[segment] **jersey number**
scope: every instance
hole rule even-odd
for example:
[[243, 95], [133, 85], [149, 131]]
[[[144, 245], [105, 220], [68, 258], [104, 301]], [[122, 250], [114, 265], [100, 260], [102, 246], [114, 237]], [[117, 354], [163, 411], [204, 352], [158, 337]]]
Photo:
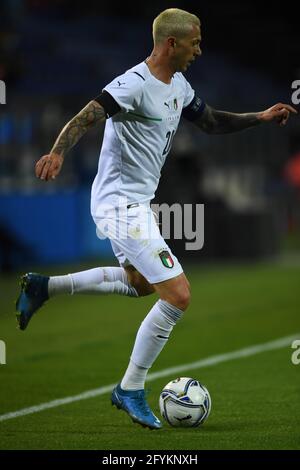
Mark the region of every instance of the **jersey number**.
[[172, 143], [175, 132], [175, 130], [171, 131], [173, 132], [169, 131], [167, 132], [166, 137], [167, 141], [165, 147], [163, 151], [163, 155], [167, 154], [170, 150]]

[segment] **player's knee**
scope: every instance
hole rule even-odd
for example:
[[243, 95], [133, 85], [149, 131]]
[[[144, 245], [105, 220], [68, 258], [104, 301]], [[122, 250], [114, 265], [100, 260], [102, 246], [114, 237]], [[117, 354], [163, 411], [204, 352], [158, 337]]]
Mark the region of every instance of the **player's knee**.
[[190, 303], [191, 298], [190, 285], [187, 279], [185, 278], [183, 282], [182, 281], [178, 289], [176, 289], [176, 306], [180, 309], [184, 311], [187, 309]]
[[178, 293], [176, 301], [176, 306], [180, 309], [184, 311], [187, 309], [190, 303], [191, 296], [190, 291], [188, 287], [187, 287]]
[[184, 311], [188, 308], [191, 298], [190, 290], [188, 285], [187, 285], [179, 289], [167, 296], [168, 297], [162, 300], [166, 300], [171, 304], [175, 306], [181, 310]]

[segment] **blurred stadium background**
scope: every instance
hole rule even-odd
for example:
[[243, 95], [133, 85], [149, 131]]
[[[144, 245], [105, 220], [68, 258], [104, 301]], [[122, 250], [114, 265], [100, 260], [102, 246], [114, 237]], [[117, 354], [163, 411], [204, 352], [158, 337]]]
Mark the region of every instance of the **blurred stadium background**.
[[[146, 57], [152, 48], [151, 21], [160, 11], [174, 3], [163, 1], [140, 5], [109, 6], [89, 1], [72, 2], [65, 0], [5, 0], [1, 3], [0, 78], [6, 82], [8, 104], [0, 106], [0, 265], [2, 271], [7, 272], [25, 264], [74, 262], [111, 255], [109, 243], [101, 242], [95, 237], [94, 226], [89, 214], [89, 199], [90, 187], [96, 171], [103, 130], [98, 129], [83, 138], [66, 159], [63, 171], [55, 183], [44, 184], [34, 177], [34, 164], [38, 158], [49, 151], [60, 129], [76, 113], [114, 77]], [[300, 143], [299, 120], [294, 118], [284, 130], [269, 125], [235, 135], [211, 137], [199, 132], [183, 120], [166, 164], [157, 197], [157, 202], [205, 203], [205, 248], [189, 257], [201, 263], [208, 259], [255, 258], [277, 255], [285, 244], [287, 238], [299, 239], [299, 161]], [[280, 100], [291, 103], [291, 83], [300, 75], [300, 35], [296, 19], [288, 5], [256, 10], [253, 2], [191, 2], [177, 1], [175, 5], [198, 13], [203, 23], [203, 55], [186, 74], [193, 86], [208, 103], [218, 108], [238, 112], [261, 110]], [[188, 256], [178, 243], [172, 246], [182, 256]]]
[[[151, 25], [154, 17], [165, 8], [176, 6], [198, 14], [202, 22], [202, 56], [185, 74], [196, 91], [213, 107], [235, 112], [259, 111], [281, 101], [291, 104], [292, 82], [300, 77], [300, 36], [298, 20], [292, 2], [270, 6], [261, 2], [153, 1], [140, 4], [65, 0], [0, 0], [0, 79], [6, 83], [6, 105], [0, 105], [0, 337], [15, 345], [9, 359], [17, 358], [13, 374], [2, 366], [0, 372], [8, 374], [8, 394], [4, 394], [2, 413], [97, 386], [99, 380], [81, 368], [82, 355], [81, 334], [90, 335], [78, 310], [89, 306], [91, 325], [95, 321], [94, 338], [86, 353], [98, 356], [96, 330], [96, 299], [64, 300], [54, 321], [45, 316], [46, 330], [40, 322], [36, 330], [25, 332], [31, 343], [11, 332], [14, 325], [12, 300], [17, 294], [18, 273], [28, 270], [62, 273], [110, 263], [112, 255], [109, 242], [97, 239], [89, 208], [90, 187], [96, 172], [102, 139], [102, 129], [91, 130], [68, 155], [59, 178], [47, 185], [34, 177], [34, 164], [38, 158], [49, 151], [58, 133], [67, 121], [117, 75], [147, 57], [152, 48]], [[300, 257], [300, 120], [295, 117], [284, 129], [271, 125], [228, 136], [207, 136], [182, 121], [166, 164], [155, 202], [205, 203], [205, 246], [199, 252], [184, 252], [184, 241], [170, 240], [170, 245], [185, 266], [190, 267], [195, 289], [202, 284], [203, 296], [196, 292], [193, 309], [198, 310], [204, 300], [208, 312], [216, 290], [225, 300], [211, 307], [212, 317], [190, 324], [181, 333], [183, 341], [189, 341], [187, 330], [192, 327], [201, 339], [195, 338], [200, 357], [297, 332], [299, 302], [296, 292]], [[80, 356], [74, 358], [82, 385], [65, 373], [73, 364], [66, 356], [60, 374], [46, 355], [54, 348], [54, 360], [73, 347], [80, 347]], [[115, 359], [117, 373], [124, 369], [136, 328], [135, 322], [124, 340], [125, 353], [110, 352], [108, 357]], [[193, 356], [192, 347], [185, 361], [181, 344], [174, 363], [189, 362]], [[51, 395], [45, 384], [44, 371], [57, 382]], [[105, 369], [98, 372], [105, 384], [118, 379]], [[108, 309], [118, 311], [124, 300], [104, 301]], [[27, 435], [20, 448], [32, 448], [36, 439]], [[12, 425], [7, 448], [18, 446]], [[167, 367], [173, 356], [169, 350], [158, 365]], [[256, 312], [251, 323], [241, 318], [247, 309]], [[142, 315], [126, 302], [136, 322]], [[110, 341], [103, 332], [103, 352], [108, 351]], [[25, 349], [28, 356], [27, 377], [23, 373]], [[12, 396], [15, 389], [23, 392], [21, 402]], [[76, 318], [70, 332], [69, 317], [72, 310]], [[65, 333], [65, 343], [57, 343], [59, 333]], [[118, 446], [112, 437], [103, 446]], [[263, 262], [271, 263], [268, 268], [253, 268]], [[274, 324], [270, 326], [269, 300], [271, 305]], [[232, 264], [240, 266], [242, 271], [231, 271]], [[153, 300], [145, 299], [145, 313]], [[30, 396], [30, 383], [36, 386], [34, 395]], [[297, 447], [296, 441], [290, 440], [286, 447]], [[226, 320], [231, 304], [235, 313]], [[113, 325], [104, 325], [113, 336]], [[59, 385], [59, 380], [69, 382], [65, 387]], [[230, 320], [237, 325], [230, 331]], [[259, 315], [267, 315], [262, 324]], [[203, 324], [205, 328], [206, 339], [202, 337]], [[204, 272], [209, 263], [208, 278]], [[48, 445], [59, 446], [58, 440]], [[211, 377], [212, 387], [218, 388]], [[32, 417], [28, 426], [34, 426]], [[257, 396], [260, 403], [264, 396]]]

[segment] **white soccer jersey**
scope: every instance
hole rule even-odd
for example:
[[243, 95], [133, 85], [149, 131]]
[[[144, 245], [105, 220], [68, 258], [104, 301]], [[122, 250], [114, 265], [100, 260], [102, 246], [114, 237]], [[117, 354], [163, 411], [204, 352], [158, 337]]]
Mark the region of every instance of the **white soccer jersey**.
[[142, 62], [115, 79], [104, 88], [114, 99], [122, 110], [106, 121], [103, 143], [101, 150], [97, 174], [93, 183], [91, 204], [92, 214], [95, 214], [99, 205], [119, 206], [121, 198], [125, 198], [129, 203], [149, 203], [153, 198], [159, 182], [162, 167], [171, 147], [172, 141], [180, 120], [182, 109], [190, 104], [194, 97], [195, 92], [181, 73], [175, 73], [170, 84], [164, 83], [153, 76], [146, 63]]

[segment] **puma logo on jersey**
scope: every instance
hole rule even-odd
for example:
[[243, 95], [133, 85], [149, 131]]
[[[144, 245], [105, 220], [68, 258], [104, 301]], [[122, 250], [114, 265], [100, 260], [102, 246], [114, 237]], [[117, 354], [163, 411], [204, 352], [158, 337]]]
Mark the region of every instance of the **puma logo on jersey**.
[[124, 84], [126, 83], [124, 82], [121, 83], [119, 80], [118, 83], [119, 87], [120, 86]]
[[170, 111], [175, 112], [173, 111], [177, 111], [178, 107], [178, 103], [177, 98], [175, 98], [168, 101], [169, 102], [164, 102], [164, 104], [169, 110]]

